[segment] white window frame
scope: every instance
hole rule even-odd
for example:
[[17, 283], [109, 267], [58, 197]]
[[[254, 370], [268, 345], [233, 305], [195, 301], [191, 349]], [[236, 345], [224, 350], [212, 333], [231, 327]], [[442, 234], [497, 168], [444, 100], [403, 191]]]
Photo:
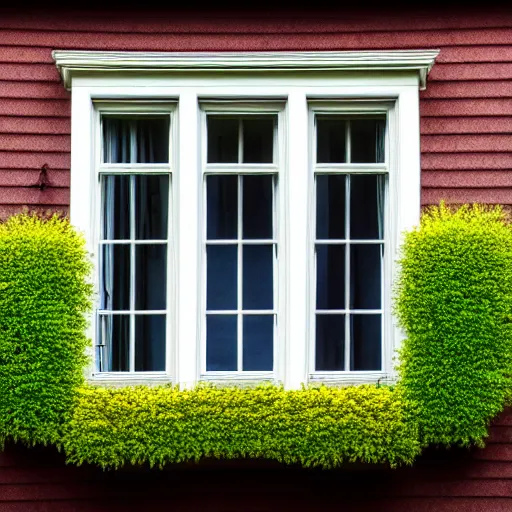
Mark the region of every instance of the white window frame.
[[[94, 213], [96, 208], [94, 167], [95, 127], [94, 101], [175, 102], [176, 174], [173, 179], [175, 260], [172, 279], [176, 284], [172, 315], [175, 319], [173, 344], [168, 346], [174, 360], [169, 374], [164, 376], [134, 376], [130, 382], [172, 381], [184, 387], [195, 385], [201, 378], [202, 286], [202, 226], [201, 105], [220, 100], [230, 103], [239, 101], [284, 102], [284, 166], [280, 181], [283, 189], [281, 251], [285, 248], [280, 275], [280, 333], [276, 370], [272, 378], [292, 390], [311, 380], [321, 380], [311, 373], [309, 357], [311, 334], [311, 288], [308, 277], [313, 270], [311, 259], [312, 185], [310, 109], [314, 102], [322, 101], [338, 108], [342, 105], [372, 102], [394, 104], [394, 136], [389, 149], [394, 158], [390, 168], [395, 184], [395, 201], [389, 201], [395, 223], [388, 231], [392, 247], [398, 247], [402, 232], [418, 223], [420, 211], [419, 93], [438, 52], [433, 50], [405, 50], [383, 52], [163, 53], [57, 51], [52, 54], [66, 86], [72, 90], [71, 187], [70, 217], [73, 224], [84, 233], [88, 250], [95, 255]], [[386, 367], [376, 375], [329, 375], [322, 380], [340, 383], [365, 382], [394, 378], [392, 355], [399, 346], [402, 335], [393, 319], [386, 345]], [[390, 280], [395, 276], [394, 254], [388, 258]], [[102, 379], [88, 372], [89, 379]], [[128, 382], [124, 375], [118, 382]]]

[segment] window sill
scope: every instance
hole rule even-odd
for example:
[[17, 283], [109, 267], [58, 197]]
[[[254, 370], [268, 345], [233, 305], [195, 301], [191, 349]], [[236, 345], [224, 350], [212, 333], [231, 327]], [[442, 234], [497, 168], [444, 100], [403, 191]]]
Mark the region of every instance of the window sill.
[[316, 372], [309, 375], [308, 383], [327, 384], [353, 385], [362, 384], [377, 384], [390, 385], [396, 383], [396, 378], [388, 372], [380, 371], [357, 371], [355, 372]]

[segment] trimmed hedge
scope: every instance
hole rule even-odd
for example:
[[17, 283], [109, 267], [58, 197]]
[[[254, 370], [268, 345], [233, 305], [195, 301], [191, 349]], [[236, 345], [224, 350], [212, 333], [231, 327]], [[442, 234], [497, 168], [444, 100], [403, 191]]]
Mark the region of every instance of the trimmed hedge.
[[505, 398], [510, 386], [509, 378], [512, 368], [512, 234], [500, 208], [486, 208], [479, 206], [464, 206], [455, 212], [443, 205], [426, 212], [422, 217], [421, 226], [406, 235], [402, 250], [400, 277], [397, 284], [396, 309], [399, 319], [407, 334], [400, 356], [400, 386], [406, 398], [415, 404], [422, 445], [437, 444], [468, 446], [472, 444], [482, 445], [487, 433], [488, 422], [503, 409]]
[[12, 217], [0, 227], [0, 446], [6, 438], [32, 443], [60, 443], [62, 425], [71, 407], [75, 391], [83, 382], [82, 372], [86, 361], [85, 353], [88, 343], [85, 333], [86, 323], [84, 314], [90, 307], [91, 286], [86, 280], [91, 268], [86, 256], [84, 241], [65, 220], [55, 216], [47, 220], [25, 214]]
[[411, 463], [426, 444], [482, 445], [491, 419], [502, 410], [505, 400], [511, 397], [512, 351], [512, 232], [499, 208], [463, 207], [455, 213], [443, 205], [424, 214], [420, 226], [406, 235], [400, 261], [401, 269], [395, 292], [396, 313], [407, 335], [400, 352], [398, 384], [392, 388], [367, 385], [341, 388], [320, 386], [290, 392], [276, 386], [238, 387], [199, 386], [191, 391], [169, 386], [130, 386], [112, 389], [84, 385], [83, 372], [86, 361], [85, 312], [89, 309], [92, 290], [88, 277], [91, 269], [82, 239], [65, 220], [55, 217], [47, 221], [25, 215], [14, 217], [0, 227], [0, 443], [8, 438], [29, 443], [52, 443], [64, 448], [70, 463], [91, 463], [104, 467], [119, 467], [127, 463], [157, 465], [206, 458], [262, 457], [288, 463], [328, 468], [355, 461], [395, 465]]
[[180, 390], [175, 387], [129, 387], [114, 389], [91, 387], [80, 390], [75, 408], [63, 440], [63, 446], [70, 462], [80, 464], [86, 462], [105, 467], [118, 467], [128, 462], [134, 464], [148, 463], [152, 466], [211, 457], [218, 458], [258, 457], [307, 466], [335, 467], [346, 461], [398, 464], [411, 463], [420, 450], [416, 423], [407, 420], [404, 402], [399, 393], [388, 387], [363, 386], [339, 388], [320, 387], [289, 392], [272, 385], [249, 388], [200, 386], [193, 390]]

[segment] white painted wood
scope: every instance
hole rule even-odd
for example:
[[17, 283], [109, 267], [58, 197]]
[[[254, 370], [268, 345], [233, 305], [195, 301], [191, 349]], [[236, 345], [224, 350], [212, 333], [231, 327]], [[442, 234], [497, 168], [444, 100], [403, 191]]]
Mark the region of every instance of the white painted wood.
[[200, 171], [199, 148], [200, 137], [198, 103], [196, 92], [192, 90], [184, 90], [179, 99], [179, 137], [178, 159], [179, 167], [177, 174], [178, 232], [176, 238], [178, 242], [177, 317], [177, 371], [176, 380], [183, 387], [193, 386], [197, 381], [199, 353], [198, 348], [198, 328], [200, 324], [199, 295], [200, 286], [199, 279], [200, 223], [199, 214], [201, 210], [200, 195]]
[[440, 50], [351, 51], [297, 52], [113, 52], [94, 51], [58, 50], [51, 52], [64, 81], [65, 87], [70, 88], [73, 76], [81, 72], [116, 71], [148, 72], [155, 71], [188, 71], [195, 72], [199, 70], [220, 71], [232, 70], [245, 71], [317, 71], [334, 70], [338, 71], [361, 70], [412, 70], [417, 72], [422, 89], [425, 85], [426, 78]]
[[287, 244], [287, 290], [286, 301], [287, 309], [286, 328], [287, 350], [284, 382], [287, 388], [298, 389], [306, 380], [307, 355], [308, 351], [308, 326], [309, 308], [307, 278], [309, 274], [308, 261], [308, 226], [310, 226], [308, 205], [311, 197], [308, 192], [310, 187], [309, 168], [308, 106], [305, 92], [298, 88], [291, 91], [288, 100], [288, 133], [287, 156], [288, 160], [286, 182], [287, 235], [286, 240]]

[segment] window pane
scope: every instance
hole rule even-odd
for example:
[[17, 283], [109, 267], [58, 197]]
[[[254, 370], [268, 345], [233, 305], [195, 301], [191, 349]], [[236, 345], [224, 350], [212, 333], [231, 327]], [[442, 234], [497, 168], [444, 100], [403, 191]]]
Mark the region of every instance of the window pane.
[[345, 315], [321, 315], [316, 315], [316, 348], [315, 367], [316, 371], [344, 371], [345, 336]]
[[130, 319], [129, 315], [101, 315], [99, 319], [100, 323], [99, 329], [100, 343], [102, 346], [102, 359], [100, 362], [100, 371], [129, 371], [129, 351], [130, 329]]
[[237, 371], [237, 315], [207, 315], [206, 332], [206, 341], [207, 345], [206, 364], [207, 371]]
[[274, 315], [245, 315], [243, 318], [243, 371], [273, 371], [273, 347]]
[[237, 239], [238, 202], [238, 176], [213, 176], [207, 176], [207, 237], [209, 240], [224, 239]]
[[126, 244], [118, 245], [109, 245], [102, 245], [102, 271], [100, 287], [100, 308], [111, 310], [130, 310], [130, 246]]
[[273, 176], [269, 175], [250, 175], [241, 177], [243, 188], [243, 239], [273, 239]]
[[351, 239], [383, 239], [384, 235], [384, 189], [385, 177], [381, 175], [352, 175], [350, 178], [351, 182], [350, 191], [350, 235]]
[[384, 120], [367, 119], [351, 120], [351, 163], [380, 163], [384, 162]]
[[351, 370], [358, 371], [381, 370], [381, 347], [382, 325], [381, 315], [352, 315], [350, 319], [351, 329]]
[[266, 118], [243, 119], [243, 163], [273, 163], [273, 157], [274, 121], [274, 116], [270, 116]]
[[245, 245], [243, 248], [243, 309], [247, 310], [260, 309], [273, 309], [273, 245]]
[[135, 258], [136, 262], [135, 279], [135, 308], [138, 310], [166, 310], [167, 258], [167, 244], [154, 245], [150, 244], [144, 244], [135, 246]]
[[345, 253], [346, 249], [344, 245], [316, 245], [316, 252], [317, 278], [316, 288], [317, 292], [317, 309], [345, 309]]
[[327, 119], [317, 118], [317, 163], [346, 163], [346, 150], [345, 137], [346, 125], [345, 121], [336, 119]]
[[135, 315], [135, 371], [165, 371], [165, 359], [166, 319], [165, 315]]
[[237, 309], [237, 246], [233, 245], [213, 245], [207, 246], [207, 310], [233, 310]]
[[316, 188], [317, 192], [316, 205], [316, 239], [345, 239], [345, 206], [346, 184], [346, 176], [342, 175], [318, 175], [316, 178]]
[[350, 287], [350, 307], [354, 309], [381, 309], [381, 277], [382, 255], [383, 246], [379, 244], [366, 244], [364, 245], [350, 245], [351, 254], [350, 273], [351, 278]]
[[137, 175], [132, 178], [135, 180], [135, 202], [136, 238], [145, 240], [156, 239], [167, 239], [168, 235], [169, 179], [169, 176], [163, 175]]
[[169, 116], [151, 117], [115, 117], [103, 116], [104, 162], [117, 164], [124, 163], [169, 163]]
[[238, 163], [239, 133], [239, 123], [238, 119], [219, 117], [214, 117], [208, 116], [207, 121], [207, 159], [208, 163]]
[[130, 200], [130, 176], [110, 175], [112, 176], [102, 176], [102, 197], [103, 201], [102, 238], [108, 240], [130, 239], [130, 214], [129, 210]]

